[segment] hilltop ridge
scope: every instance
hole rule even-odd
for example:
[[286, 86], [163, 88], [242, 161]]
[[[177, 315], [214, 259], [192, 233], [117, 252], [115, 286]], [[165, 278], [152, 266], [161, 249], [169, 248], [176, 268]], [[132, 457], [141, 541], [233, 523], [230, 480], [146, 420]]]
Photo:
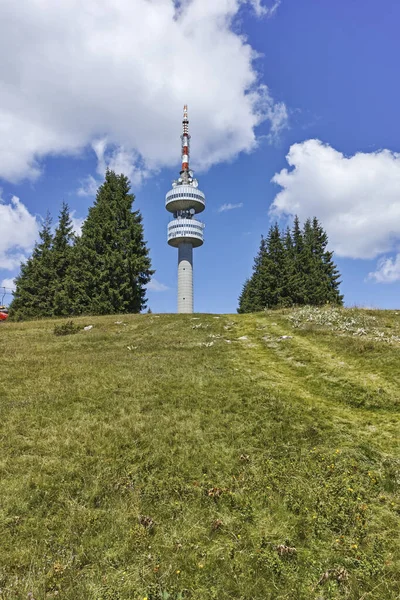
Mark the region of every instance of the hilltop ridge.
[[299, 309], [240, 315], [133, 315], [74, 318], [81, 329], [76, 335], [54, 336], [53, 327], [66, 319], [1, 324], [0, 329], [3, 350], [0, 392], [1, 440], [1, 519], [0, 598], [56, 598], [105, 600], [230, 599], [241, 600], [394, 599], [399, 597], [400, 547], [400, 443], [399, 418], [400, 312], [307, 307]]

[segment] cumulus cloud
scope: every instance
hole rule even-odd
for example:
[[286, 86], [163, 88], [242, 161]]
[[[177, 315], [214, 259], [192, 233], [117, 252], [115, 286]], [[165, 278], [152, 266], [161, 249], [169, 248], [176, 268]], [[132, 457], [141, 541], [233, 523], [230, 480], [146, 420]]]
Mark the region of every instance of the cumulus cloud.
[[85, 218], [80, 218], [75, 216], [76, 212], [75, 210], [70, 213], [70, 218], [72, 223], [73, 231], [76, 235], [80, 236], [82, 232], [82, 226], [85, 220]]
[[390, 257], [382, 258], [379, 262], [378, 260], [377, 271], [369, 273], [368, 279], [375, 280], [376, 283], [394, 283], [400, 281], [400, 254], [396, 254], [398, 255], [394, 257]]
[[148, 283], [147, 288], [150, 291], [156, 292], [160, 292], [167, 291], [169, 288], [164, 284], [160, 282], [153, 278], [152, 278], [150, 282]]
[[119, 174], [127, 175], [133, 186], [139, 186], [145, 178], [149, 176], [151, 172], [145, 165], [138, 152], [132, 149], [128, 150], [123, 147], [114, 146], [109, 144], [107, 138], [100, 138], [92, 142], [91, 146], [97, 158], [97, 166], [96, 170], [99, 176], [98, 178], [90, 175], [81, 180], [77, 193], [79, 196], [90, 197], [96, 196], [97, 190], [102, 183], [104, 178], [104, 174], [107, 168], [112, 170]]
[[318, 139], [292, 145], [286, 158], [291, 169], [284, 169], [271, 180], [282, 188], [275, 198], [271, 208], [271, 215], [298, 215], [302, 220], [315, 215], [320, 219], [328, 233], [331, 247], [335, 250], [338, 256], [354, 258], [369, 259], [399, 249], [400, 242], [400, 154], [385, 150], [369, 153], [359, 153], [348, 157]]
[[[0, 53], [8, 58], [0, 62], [0, 177], [13, 181], [26, 177], [33, 179], [41, 173], [41, 160], [47, 155], [79, 153], [86, 145], [103, 140], [98, 149], [99, 168], [108, 165], [124, 171], [138, 184], [149, 170], [174, 164], [179, 160], [179, 125], [183, 103], [188, 103], [191, 117], [194, 168], [203, 168], [235, 157], [239, 152], [252, 150], [256, 146], [255, 127], [263, 121], [269, 121], [273, 136], [287, 124], [286, 107], [281, 103], [275, 103], [267, 87], [261, 87], [253, 62], [256, 54], [245, 38], [231, 26], [241, 8], [249, 1], [258, 16], [274, 14], [279, 2], [266, 9], [261, 0], [140, 0], [88, 0], [83, 4], [78, 0], [25, 0], [23, 11], [15, 0], [3, 0], [0, 24]], [[82, 194], [90, 188], [82, 186]]]
[[14, 196], [9, 203], [5, 203], [0, 197], [0, 269], [12, 270], [18, 267], [21, 262], [25, 260], [28, 252], [30, 252], [38, 236], [39, 228], [36, 217], [30, 214], [28, 210], [18, 198]]
[[143, 179], [149, 175], [149, 173], [144, 165], [138, 152], [132, 149], [127, 149], [123, 146], [115, 147], [109, 145], [106, 138], [93, 141], [92, 146], [96, 154], [98, 163], [96, 168], [99, 175], [103, 176], [107, 168], [111, 169], [117, 173], [121, 173], [127, 176], [134, 185], [140, 185]]
[[80, 182], [80, 186], [77, 191], [78, 196], [86, 197], [88, 196], [91, 197], [96, 196], [97, 190], [101, 182], [91, 175], [89, 175]]
[[225, 203], [218, 208], [218, 212], [220, 213], [231, 210], [241, 208], [243, 207], [243, 203], [239, 203], [235, 204], [231, 203]]

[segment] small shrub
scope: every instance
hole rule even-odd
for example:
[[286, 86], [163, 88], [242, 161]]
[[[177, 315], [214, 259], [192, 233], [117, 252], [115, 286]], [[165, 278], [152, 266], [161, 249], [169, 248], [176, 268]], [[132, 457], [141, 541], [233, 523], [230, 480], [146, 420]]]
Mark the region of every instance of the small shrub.
[[59, 325], [55, 325], [53, 333], [58, 336], [62, 336], [75, 334], [79, 332], [81, 328], [79, 326], [74, 324], [72, 320], [71, 320]]

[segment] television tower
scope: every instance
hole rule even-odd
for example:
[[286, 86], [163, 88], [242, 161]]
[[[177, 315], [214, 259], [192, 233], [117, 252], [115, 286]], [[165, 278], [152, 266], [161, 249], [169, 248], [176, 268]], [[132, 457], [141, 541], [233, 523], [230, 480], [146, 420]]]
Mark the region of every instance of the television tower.
[[198, 183], [189, 167], [190, 143], [188, 112], [187, 105], [184, 105], [183, 132], [181, 136], [182, 148], [182, 167], [179, 178], [172, 183], [172, 189], [167, 193], [165, 205], [166, 209], [173, 214], [173, 218], [168, 225], [168, 245], [178, 248], [178, 313], [193, 313], [193, 249], [202, 245], [204, 240], [203, 235], [204, 223], [196, 219], [195, 215], [202, 212], [205, 208], [205, 194], [198, 189]]

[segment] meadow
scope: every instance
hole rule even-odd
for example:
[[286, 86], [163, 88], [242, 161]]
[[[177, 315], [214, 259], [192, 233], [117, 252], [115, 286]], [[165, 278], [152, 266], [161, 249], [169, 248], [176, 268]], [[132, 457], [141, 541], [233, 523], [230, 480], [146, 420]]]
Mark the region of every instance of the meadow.
[[394, 600], [400, 598], [400, 312], [308, 307], [246, 315], [132, 315], [76, 318], [77, 333], [55, 336], [54, 329], [66, 320], [0, 324], [1, 365], [0, 380], [0, 599], [127, 600]]

